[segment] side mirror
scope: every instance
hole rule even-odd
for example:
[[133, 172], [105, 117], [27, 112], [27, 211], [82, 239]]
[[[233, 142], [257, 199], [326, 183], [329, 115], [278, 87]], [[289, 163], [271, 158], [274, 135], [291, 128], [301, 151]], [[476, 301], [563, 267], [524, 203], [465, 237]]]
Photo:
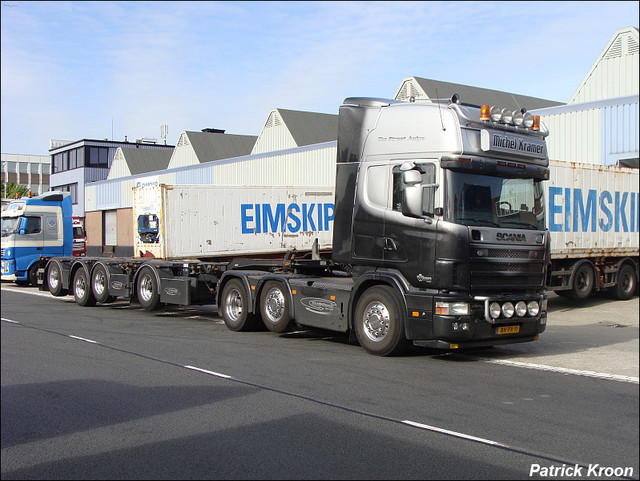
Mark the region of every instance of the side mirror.
[[423, 189], [421, 184], [406, 186], [405, 188], [402, 201], [402, 212], [404, 216], [419, 218], [423, 217]]
[[405, 186], [403, 191], [402, 206], [402, 213], [406, 216], [419, 218], [423, 216], [423, 211], [422, 207], [423, 203], [423, 198], [422, 177], [419, 171], [415, 170], [407, 170], [402, 173], [402, 181]]

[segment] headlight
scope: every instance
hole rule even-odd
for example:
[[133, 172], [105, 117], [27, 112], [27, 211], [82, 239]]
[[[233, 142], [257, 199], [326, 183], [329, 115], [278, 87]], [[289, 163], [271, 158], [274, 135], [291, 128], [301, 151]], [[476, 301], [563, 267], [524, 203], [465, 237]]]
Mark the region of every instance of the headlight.
[[507, 302], [503, 304], [502, 309], [502, 314], [507, 318], [511, 318], [514, 314], [515, 311], [514, 306], [511, 302]]
[[501, 312], [501, 305], [496, 302], [494, 302], [490, 304], [489, 309], [490, 316], [494, 319], [496, 319], [500, 316]]
[[515, 309], [516, 315], [519, 317], [524, 317], [527, 313], [527, 305], [525, 302], [521, 301], [516, 304]]
[[530, 301], [527, 306], [527, 309], [530, 317], [536, 317], [540, 310], [539, 305], [537, 301]]
[[436, 301], [436, 314], [443, 315], [469, 315], [470, 310], [469, 303], [465, 302], [450, 302]]

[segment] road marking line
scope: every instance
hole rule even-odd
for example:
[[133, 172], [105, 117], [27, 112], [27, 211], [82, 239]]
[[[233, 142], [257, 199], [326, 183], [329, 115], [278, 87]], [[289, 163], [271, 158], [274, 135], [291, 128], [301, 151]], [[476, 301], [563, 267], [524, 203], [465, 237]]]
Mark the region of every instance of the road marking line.
[[639, 384], [639, 378], [630, 376], [619, 375], [592, 371], [558, 367], [517, 361], [483, 358], [477, 358], [483, 361], [494, 364], [504, 365], [523, 368], [567, 374], [610, 380], [635, 384]]
[[20, 324], [18, 323], [20, 322], [11, 320], [4, 318], [0, 318], [2, 321], [16, 324]]
[[97, 342], [92, 340], [76, 336], [72, 335], [69, 335], [68, 337], [86, 342], [94, 344], [97, 344]]
[[184, 365], [185, 368], [201, 372], [210, 375], [226, 379], [233, 379], [232, 376], [227, 375], [199, 368], [192, 366]]
[[407, 420], [403, 420], [402, 423], [418, 428], [448, 435], [477, 442], [484, 444], [506, 448], [511, 449], [509, 446], [498, 442], [483, 438], [481, 438], [453, 431]]

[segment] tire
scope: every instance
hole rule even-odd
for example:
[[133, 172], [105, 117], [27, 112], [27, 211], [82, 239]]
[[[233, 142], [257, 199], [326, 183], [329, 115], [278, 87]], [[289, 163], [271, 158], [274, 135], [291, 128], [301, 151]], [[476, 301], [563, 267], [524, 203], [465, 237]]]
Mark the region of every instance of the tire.
[[255, 328], [257, 323], [257, 318], [253, 314], [249, 313], [248, 304], [249, 297], [246, 289], [243, 283], [238, 279], [231, 279], [223, 288], [219, 310], [227, 327], [233, 331], [247, 331]]
[[78, 268], [74, 274], [72, 288], [73, 286], [73, 293], [75, 301], [78, 305], [88, 307], [96, 304], [96, 300], [93, 294], [87, 273], [84, 268]]
[[268, 281], [262, 290], [260, 302], [260, 307], [263, 323], [269, 331], [276, 333], [282, 333], [287, 331], [291, 323], [290, 308], [288, 297], [286, 291], [283, 287], [282, 283], [275, 281]]
[[621, 300], [627, 300], [632, 298], [635, 294], [637, 287], [637, 278], [635, 270], [630, 264], [624, 264], [620, 269], [618, 273], [617, 283], [615, 287], [613, 287], [613, 293], [615, 298]]
[[150, 311], [158, 310], [163, 305], [160, 301], [160, 296], [158, 283], [154, 271], [149, 267], [143, 267], [141, 270], [137, 280], [137, 284], [136, 291], [138, 300], [145, 310]]
[[405, 337], [402, 310], [393, 289], [387, 286], [376, 286], [367, 290], [358, 301], [355, 313], [355, 329], [357, 338], [361, 346], [369, 353], [381, 356], [388, 356], [401, 354], [408, 346], [408, 342]]
[[53, 263], [48, 267], [46, 274], [45, 282], [47, 283], [47, 287], [50, 293], [55, 297], [64, 296], [68, 294], [68, 290], [63, 288], [62, 277], [62, 269], [58, 263]]
[[96, 301], [100, 303], [112, 303], [117, 297], [109, 295], [108, 275], [104, 265], [97, 264], [92, 272], [91, 281], [91, 288]]
[[38, 274], [37, 276], [39, 266], [39, 262], [36, 262], [29, 268], [28, 275], [29, 284], [34, 287], [38, 287]]
[[586, 262], [579, 265], [575, 271], [572, 280], [573, 283], [568, 295], [572, 299], [576, 301], [583, 301], [590, 297], [594, 289], [595, 283], [595, 273], [590, 263]]

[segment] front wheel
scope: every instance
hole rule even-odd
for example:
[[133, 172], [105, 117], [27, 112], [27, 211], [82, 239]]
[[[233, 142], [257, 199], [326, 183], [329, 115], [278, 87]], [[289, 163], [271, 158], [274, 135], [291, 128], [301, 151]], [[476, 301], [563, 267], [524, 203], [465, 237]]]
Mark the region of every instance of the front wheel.
[[263, 322], [269, 331], [277, 333], [285, 332], [289, 327], [291, 321], [289, 304], [286, 292], [283, 288], [281, 283], [274, 281], [268, 281], [265, 285], [262, 291], [260, 302], [260, 306]]
[[231, 279], [223, 288], [219, 310], [227, 327], [233, 331], [247, 331], [255, 328], [258, 319], [253, 314], [249, 313], [248, 304], [248, 296], [246, 288], [240, 279]]
[[91, 289], [87, 274], [83, 268], [79, 268], [74, 275], [73, 284], [73, 292], [76, 303], [82, 306], [95, 306], [96, 300]]
[[160, 308], [162, 304], [160, 301], [159, 286], [153, 270], [149, 267], [144, 267], [139, 274], [137, 284], [137, 294], [138, 300], [144, 309], [148, 311], [154, 311]]
[[404, 331], [404, 323], [402, 319], [402, 311], [396, 295], [392, 288], [383, 285], [373, 287], [367, 290], [358, 301], [355, 313], [355, 331], [360, 345], [368, 352], [375, 355], [385, 356], [401, 354], [408, 346]]

